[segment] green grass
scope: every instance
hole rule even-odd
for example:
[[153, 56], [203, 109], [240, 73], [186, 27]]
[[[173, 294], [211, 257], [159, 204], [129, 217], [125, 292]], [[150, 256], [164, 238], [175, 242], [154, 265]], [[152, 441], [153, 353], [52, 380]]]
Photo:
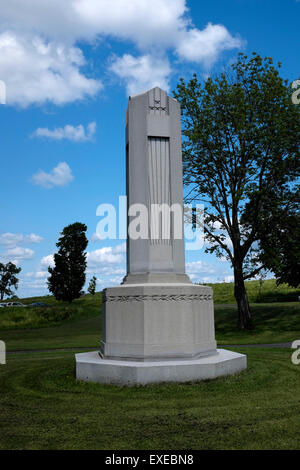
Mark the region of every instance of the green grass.
[[[60, 325], [68, 320], [74, 319], [77, 321], [83, 318], [85, 319], [100, 314], [102, 301], [102, 295], [100, 292], [93, 295], [88, 295], [75, 300], [70, 304], [66, 302], [57, 301], [54, 297], [50, 296], [22, 299], [22, 302], [28, 307], [2, 308], [0, 311], [0, 330], [37, 328], [42, 327], [55, 326]], [[29, 304], [35, 302], [45, 302], [50, 307], [30, 307]]]
[[[272, 279], [263, 281], [261, 290], [259, 281], [248, 281], [245, 283], [248, 297], [250, 303], [261, 303], [298, 301], [298, 296], [300, 296], [300, 289], [292, 288], [285, 284], [277, 287], [275, 279]], [[217, 283], [215, 284], [208, 284], [213, 288], [214, 294], [214, 302], [217, 304], [235, 303], [234, 292], [234, 283]]]
[[287, 342], [300, 338], [300, 302], [285, 302], [287, 303], [255, 304], [251, 304], [251, 309], [254, 327], [252, 331], [240, 331], [236, 329], [237, 321], [237, 310], [236, 306], [228, 305], [215, 305], [215, 321], [216, 337], [219, 344], [241, 344]]
[[[43, 301], [51, 306], [56, 310], [70, 310], [71, 315], [67, 320], [55, 322], [51, 321], [46, 323], [42, 317], [39, 322], [30, 323], [29, 318], [30, 320], [37, 310], [45, 311], [47, 313], [53, 309], [46, 308], [42, 309], [36, 308], [13, 308], [1, 309], [0, 314], [0, 339], [5, 341], [8, 350], [32, 349], [65, 348], [72, 347], [98, 347], [101, 337], [101, 317], [102, 297], [100, 292], [93, 296], [89, 295], [76, 300], [70, 305], [63, 302], [58, 302], [52, 297], [43, 297], [31, 299], [26, 299], [23, 302], [28, 304], [34, 301]], [[27, 327], [22, 326], [22, 322], [19, 322], [11, 328], [7, 327], [6, 319], [7, 315], [24, 315], [23, 326], [25, 322]]]
[[[215, 305], [216, 338], [219, 344], [241, 344], [286, 342], [300, 339], [300, 303], [291, 303], [257, 304], [251, 305], [254, 322], [254, 329], [250, 331], [239, 332], [236, 327], [237, 319], [236, 307], [231, 305]], [[101, 336], [101, 302], [99, 298], [99, 303], [93, 308], [78, 307], [78, 313], [71, 318], [57, 325], [40, 328], [14, 329], [0, 329], [0, 339], [6, 342], [8, 350], [46, 349], [75, 347], [99, 347]], [[86, 300], [86, 304], [90, 303]]]
[[[36, 301], [43, 301], [52, 306], [52, 308], [9, 308], [0, 310], [0, 339], [6, 341], [8, 350], [61, 348], [74, 347], [98, 347], [101, 336], [101, 293], [97, 293], [94, 297], [89, 295], [76, 300], [70, 305], [63, 302], [58, 302], [51, 296], [26, 299], [22, 300], [26, 304]], [[242, 332], [237, 330], [237, 308], [230, 295], [231, 284], [214, 284], [216, 338], [219, 344], [240, 344], [286, 342], [300, 338], [300, 302], [251, 303], [254, 325], [254, 330]], [[265, 296], [272, 296], [268, 292], [276, 293], [275, 281], [265, 281]], [[246, 283], [250, 299], [255, 297], [256, 281]], [[295, 295], [296, 290], [286, 288], [286, 299], [292, 294]], [[224, 302], [226, 291], [226, 298], [228, 302]], [[228, 303], [230, 299], [232, 303]]]
[[74, 353], [40, 353], [20, 355], [9, 355], [7, 365], [0, 367], [0, 449], [171, 449], [299, 449], [300, 379], [300, 366], [291, 365], [291, 350], [242, 350], [248, 354], [248, 369], [238, 376], [197, 383], [179, 384], [167, 384], [129, 388], [76, 382], [74, 376]]
[[[218, 344], [241, 344], [287, 342], [300, 338], [300, 303], [280, 303], [276, 304], [255, 304], [251, 306], [254, 319], [254, 330], [241, 332], [237, 330], [236, 325], [237, 312], [235, 306], [215, 306], [215, 314], [216, 336]], [[52, 326], [47, 328], [0, 330], [0, 339], [5, 340], [8, 350], [64, 348], [71, 347], [99, 347], [101, 336], [101, 324], [100, 305], [97, 312], [87, 312], [86, 316], [75, 317], [57, 326]]]

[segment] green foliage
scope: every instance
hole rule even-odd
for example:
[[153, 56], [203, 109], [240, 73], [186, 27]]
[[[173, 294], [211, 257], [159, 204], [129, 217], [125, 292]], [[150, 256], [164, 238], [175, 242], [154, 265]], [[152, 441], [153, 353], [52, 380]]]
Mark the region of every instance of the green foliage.
[[[183, 116], [184, 152], [184, 182], [188, 190], [187, 202], [200, 201], [205, 203], [204, 230], [210, 245], [207, 250], [214, 253], [219, 257], [224, 256], [232, 263], [235, 281], [235, 296], [238, 306], [240, 328], [251, 328], [250, 312], [243, 280], [253, 278], [265, 266], [258, 264], [257, 244], [260, 234], [259, 229], [262, 211], [267, 207], [271, 209], [274, 194], [279, 201], [282, 194], [291, 201], [295, 192], [296, 179], [299, 175], [300, 111], [300, 107], [293, 104], [291, 98], [291, 86], [279, 76], [280, 63], [276, 68], [271, 58], [262, 58], [255, 53], [250, 58], [240, 53], [237, 60], [231, 67], [231, 71], [214, 78], [208, 78], [204, 84], [195, 76], [186, 84], [182, 78], [174, 95], [180, 102]], [[232, 249], [228, 245], [228, 237], [231, 241]], [[268, 225], [267, 229], [271, 231], [273, 227]]]
[[96, 276], [93, 276], [90, 280], [88, 288], [88, 291], [91, 295], [95, 295], [96, 290], [96, 286], [97, 280]]
[[[47, 335], [51, 338], [53, 330], [54, 340], [62, 343], [62, 345], [67, 344], [67, 337], [80, 330], [80, 334], [86, 334], [85, 321], [89, 326], [91, 321], [96, 318], [95, 322], [100, 323], [99, 317], [101, 312], [101, 305], [102, 297], [101, 293], [96, 293], [95, 296], [88, 295], [75, 300], [70, 304], [66, 302], [58, 301], [52, 296], [22, 299], [21, 302], [27, 306], [25, 308], [19, 307], [9, 307], [0, 309], [0, 330], [4, 331], [11, 330], [16, 330], [16, 337], [19, 337], [19, 329], [32, 329], [32, 336], [35, 343], [38, 342], [41, 349], [47, 342]], [[91, 325], [91, 331], [88, 330], [88, 334], [99, 340], [100, 336], [100, 326], [96, 328]], [[34, 302], [45, 302], [50, 307], [31, 307], [30, 304]], [[60, 333], [56, 334], [54, 329], [60, 324], [62, 329]], [[49, 326], [51, 331], [46, 333]], [[1, 339], [5, 334], [0, 335]]]
[[[299, 188], [295, 187], [294, 191], [289, 190], [282, 192], [279, 196], [273, 193], [265, 202], [259, 215], [257, 220], [258, 226], [258, 232], [257, 237], [259, 241], [259, 246], [256, 252], [256, 260], [261, 263], [268, 269], [274, 273], [278, 284], [286, 283], [293, 287], [298, 287], [300, 284], [300, 220], [299, 207], [300, 197], [298, 192]], [[245, 216], [243, 221], [246, 225], [252, 216], [251, 207], [253, 203], [249, 203], [248, 220]]]
[[11, 289], [12, 287], [17, 290], [19, 281], [15, 274], [19, 274], [21, 272], [21, 268], [18, 268], [14, 263], [10, 262], [6, 263], [8, 264], [4, 264], [0, 263], [0, 296], [2, 301], [5, 295], [9, 296], [13, 295], [13, 291]]
[[48, 269], [50, 276], [48, 279], [48, 288], [54, 295], [57, 300], [68, 301], [70, 304], [74, 299], [79, 298], [85, 282], [86, 256], [85, 250], [88, 243], [85, 233], [87, 229], [86, 225], [77, 222], [64, 228], [56, 245], [60, 249], [54, 256], [54, 268], [49, 267]]
[[59, 324], [62, 322], [71, 318], [76, 314], [76, 310], [66, 306], [62, 306], [62, 308], [56, 307], [46, 308], [42, 307], [38, 308], [37, 307], [31, 308], [11, 307], [0, 310], [0, 327], [3, 329], [12, 329], [16, 328], [20, 329], [27, 328], [34, 328], [52, 326]]

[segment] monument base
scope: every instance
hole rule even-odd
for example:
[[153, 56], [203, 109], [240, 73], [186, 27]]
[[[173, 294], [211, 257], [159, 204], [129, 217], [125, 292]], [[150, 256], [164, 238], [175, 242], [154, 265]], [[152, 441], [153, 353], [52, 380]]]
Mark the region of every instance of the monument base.
[[154, 283], [154, 282], [131, 284], [127, 283], [120, 286], [105, 289], [103, 296], [103, 333], [100, 349], [103, 358], [117, 360], [132, 360], [141, 361], [191, 359], [204, 355], [213, 354], [216, 350], [214, 323], [213, 293], [211, 288], [206, 286], [194, 285], [189, 282], [183, 283], [169, 282], [170, 276], [166, 275], [166, 282]]
[[180, 360], [161, 360], [144, 362], [128, 360], [114, 360], [101, 358], [98, 351], [76, 354], [76, 376], [77, 380], [106, 384], [125, 385], [131, 386], [136, 385], [144, 385], [153, 383], [174, 382], [185, 382], [205, 380], [239, 373], [247, 367], [247, 359], [245, 355], [222, 349], [217, 349], [215, 354], [207, 357], [201, 357], [196, 359]]

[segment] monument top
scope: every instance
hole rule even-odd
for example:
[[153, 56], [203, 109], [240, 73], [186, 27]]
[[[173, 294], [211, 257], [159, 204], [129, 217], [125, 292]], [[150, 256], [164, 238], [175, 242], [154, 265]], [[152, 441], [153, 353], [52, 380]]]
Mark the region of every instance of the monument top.
[[[146, 92], [130, 97], [126, 117], [126, 162], [128, 213], [127, 266], [126, 282], [137, 282], [137, 279], [153, 279], [153, 275], [167, 275], [168, 282], [190, 282], [185, 273], [183, 217], [183, 203], [180, 106], [178, 102], [158, 86]], [[141, 230], [141, 236], [135, 239], [131, 237], [130, 228], [131, 224], [137, 225], [137, 220], [141, 207], [146, 208], [148, 217], [146, 230]]]

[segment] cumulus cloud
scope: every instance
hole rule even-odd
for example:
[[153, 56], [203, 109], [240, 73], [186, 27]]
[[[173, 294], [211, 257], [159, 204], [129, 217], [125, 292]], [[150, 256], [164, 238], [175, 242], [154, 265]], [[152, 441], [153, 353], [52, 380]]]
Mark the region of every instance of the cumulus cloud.
[[47, 289], [46, 279], [35, 279], [31, 281], [26, 280], [21, 278], [20, 283], [20, 287], [24, 293], [25, 290], [25, 296], [27, 296], [31, 295], [29, 290], [27, 289], [36, 289], [40, 290], [41, 295], [45, 294], [46, 287]]
[[7, 31], [0, 34], [0, 78], [5, 82], [7, 94], [6, 99], [8, 105], [17, 105], [25, 107], [31, 104], [41, 104], [48, 100], [57, 105], [61, 105], [90, 96], [94, 96], [102, 87], [101, 81], [87, 78], [80, 72], [80, 68], [85, 64], [85, 59], [81, 50], [77, 47], [70, 47], [54, 42], [47, 42], [39, 36], [28, 34], [22, 34], [11, 31]]
[[226, 266], [222, 263], [215, 259], [215, 261], [210, 263], [210, 262], [200, 260], [198, 261], [186, 262], [186, 271], [189, 276], [193, 282], [209, 283], [220, 282], [231, 282], [232, 275], [230, 275], [230, 267]]
[[132, 95], [144, 92], [156, 86], [158, 86], [168, 92], [169, 90], [169, 77], [171, 72], [171, 68], [167, 58], [157, 58], [150, 55], [143, 55], [139, 57], [134, 57], [130, 54], [126, 54], [121, 57], [114, 57], [110, 66], [110, 70], [116, 74], [120, 78], [124, 80], [126, 84], [126, 90], [128, 95]]
[[188, 21], [183, 17], [187, 9], [185, 0], [131, 0], [71, 0], [42, 0], [27, 0], [23, 2], [19, 0], [9, 0], [1, 5], [1, 22], [3, 26], [14, 27], [23, 30], [39, 31], [48, 38], [55, 38], [70, 44], [82, 39], [92, 41], [100, 35], [130, 40], [136, 43], [141, 47], [155, 43], [161, 45], [171, 45], [175, 34], [180, 30], [186, 27]]
[[122, 263], [124, 259], [123, 257], [124, 249], [124, 244], [113, 247], [104, 247], [100, 249], [89, 252], [87, 252], [87, 258], [88, 268], [101, 268], [101, 266], [110, 264], [108, 265]]
[[27, 248], [25, 248], [21, 245], [28, 244], [35, 244], [40, 243], [43, 239], [42, 237], [33, 233], [28, 235], [26, 235], [19, 233], [14, 233], [7, 232], [0, 234], [0, 243], [6, 250], [0, 254], [0, 259], [4, 262], [10, 261], [16, 264], [24, 260], [32, 259], [34, 256], [34, 250]]
[[14, 233], [7, 232], [0, 234], [0, 244], [1, 244], [8, 247], [14, 247], [21, 244], [28, 243], [32, 244], [33, 243], [40, 243], [43, 239], [42, 237], [33, 233], [28, 235], [24, 235], [20, 233]]
[[34, 272], [29, 272], [25, 274], [26, 277], [39, 279], [43, 279], [48, 277], [49, 276], [49, 272], [47, 271], [38, 271]]
[[27, 248], [16, 246], [17, 247], [7, 249], [6, 252], [0, 254], [0, 257], [4, 260], [10, 261], [16, 264], [20, 261], [25, 260], [32, 259], [34, 256], [34, 251], [28, 248]]
[[176, 49], [179, 56], [184, 60], [198, 62], [203, 64], [207, 67], [211, 66], [218, 58], [223, 51], [242, 47], [243, 43], [239, 37], [233, 37], [223, 25], [214, 25], [210, 23], [202, 30], [194, 28], [183, 32]]
[[71, 169], [66, 162], [61, 162], [49, 173], [44, 172], [43, 170], [39, 170], [36, 174], [34, 174], [32, 178], [32, 182], [37, 185], [41, 186], [47, 189], [50, 189], [56, 186], [65, 186], [69, 184], [74, 178]]
[[7, 85], [7, 104], [18, 104], [22, 106], [49, 101], [59, 105], [94, 95], [102, 88], [102, 81], [89, 78], [81, 71], [86, 62], [82, 51], [78, 46], [78, 42], [83, 40], [91, 43], [103, 39], [127, 40], [140, 49], [142, 55], [135, 57], [127, 54], [120, 58], [115, 58], [110, 69], [123, 79], [129, 94], [137, 93], [155, 85], [168, 89], [168, 81], [171, 70], [167, 60], [162, 58], [168, 49], [177, 54], [179, 59], [198, 62], [207, 67], [213, 64], [224, 50], [234, 49], [243, 46], [240, 38], [231, 34], [225, 26], [209, 24], [202, 31], [193, 25], [186, 4], [186, 0], [116, 0], [45, 0], [27, 0], [23, 3], [19, 0], [11, 0], [1, 5], [0, 33], [0, 75]]
[[92, 122], [88, 124], [86, 129], [81, 124], [77, 126], [67, 125], [63, 127], [57, 128], [51, 130], [47, 128], [38, 128], [32, 135], [32, 137], [42, 137], [55, 140], [61, 140], [66, 139], [75, 142], [85, 142], [93, 140], [96, 130], [96, 122]]
[[[113, 246], [104, 247], [98, 250], [87, 252], [87, 267], [86, 272], [87, 276], [86, 283], [86, 289], [90, 278], [93, 275], [100, 274], [101, 278], [97, 275], [97, 281], [101, 289], [102, 288], [116, 284], [120, 284], [125, 274], [124, 254], [126, 250], [126, 242], [112, 247]], [[23, 279], [31, 279], [34, 281], [30, 281], [30, 287], [42, 287], [46, 288], [46, 284], [42, 284], [42, 280], [46, 280], [49, 276], [48, 267], [54, 267], [54, 254], [50, 254], [43, 257], [38, 264], [35, 271], [30, 271], [25, 274]], [[25, 284], [29, 287], [28, 281], [24, 281]]]
[[47, 269], [50, 265], [50, 267], [54, 267], [54, 257], [53, 253], [42, 258], [40, 262], [41, 269]]

